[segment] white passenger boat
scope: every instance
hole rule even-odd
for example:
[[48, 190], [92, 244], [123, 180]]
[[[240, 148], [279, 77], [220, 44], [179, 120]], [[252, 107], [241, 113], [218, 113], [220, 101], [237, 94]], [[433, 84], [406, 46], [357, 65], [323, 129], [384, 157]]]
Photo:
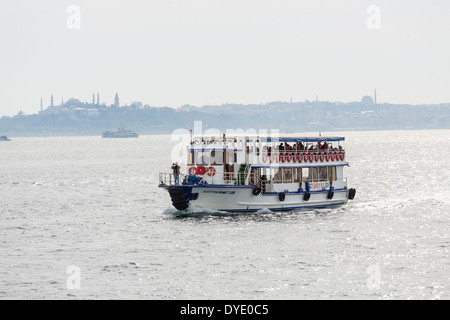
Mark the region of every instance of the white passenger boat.
[[187, 174], [179, 174], [177, 181], [174, 173], [159, 173], [159, 187], [169, 192], [174, 207], [179, 210], [184, 210], [191, 206], [229, 212], [252, 212], [268, 209], [272, 211], [285, 211], [306, 208], [319, 208], [344, 205], [355, 197], [356, 190], [347, 186], [347, 179], [344, 175], [344, 168], [348, 166], [346, 151], [342, 145], [345, 137], [226, 137], [208, 138], [193, 138], [188, 148]]

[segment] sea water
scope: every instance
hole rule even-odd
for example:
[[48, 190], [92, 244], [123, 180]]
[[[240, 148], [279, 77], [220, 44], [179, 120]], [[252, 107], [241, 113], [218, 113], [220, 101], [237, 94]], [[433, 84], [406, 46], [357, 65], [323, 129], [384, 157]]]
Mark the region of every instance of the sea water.
[[450, 131], [392, 131], [388, 132], [355, 132], [333, 133], [347, 137], [345, 144], [350, 167], [344, 170], [350, 186], [357, 189], [355, 200], [342, 207], [282, 213], [267, 211], [249, 214], [225, 214], [207, 210], [190, 209], [185, 213], [172, 208], [168, 193], [157, 188], [159, 171], [170, 172], [173, 144], [170, 136], [141, 136], [137, 139], [102, 139], [98, 137], [13, 138], [11, 142], [0, 142], [0, 299], [450, 299]]

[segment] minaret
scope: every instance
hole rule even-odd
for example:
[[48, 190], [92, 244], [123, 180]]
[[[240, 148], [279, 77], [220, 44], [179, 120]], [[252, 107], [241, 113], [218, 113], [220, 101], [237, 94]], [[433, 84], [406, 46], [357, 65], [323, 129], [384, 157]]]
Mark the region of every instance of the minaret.
[[93, 92], [92, 99], [92, 105], [95, 105], [95, 95]]
[[120, 106], [119, 103], [119, 99], [117, 91], [114, 99], [114, 105], [115, 107], [119, 107]]
[[64, 101], [62, 96], [61, 105], [62, 106], [64, 106]]
[[40, 110], [43, 111], [43, 101], [41, 97], [40, 106]]
[[374, 91], [374, 103], [376, 106], [377, 102], [377, 99], [376, 88]]
[[99, 92], [97, 92], [97, 105], [100, 105], [99, 96]]
[[54, 106], [53, 99], [53, 93], [51, 96], [51, 102], [50, 106], [53, 107]]

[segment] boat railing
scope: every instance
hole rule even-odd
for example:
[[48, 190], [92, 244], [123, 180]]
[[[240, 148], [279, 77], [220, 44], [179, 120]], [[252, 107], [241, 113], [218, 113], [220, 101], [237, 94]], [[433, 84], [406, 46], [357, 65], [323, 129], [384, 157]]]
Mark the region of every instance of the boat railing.
[[168, 185], [181, 184], [185, 181], [187, 181], [187, 176], [183, 174], [179, 174], [178, 177], [178, 184], [177, 182], [174, 174], [172, 173], [159, 172], [159, 183], [162, 184]]
[[231, 173], [227, 172], [223, 174], [224, 176], [224, 182], [227, 184], [234, 184], [239, 185], [237, 184], [244, 185], [255, 185], [260, 182], [259, 181], [258, 177], [253, 173], [243, 172], [235, 173], [231, 172]]
[[[270, 177], [267, 179], [262, 180], [260, 176], [250, 172], [246, 177], [243, 173], [224, 173], [224, 183], [234, 185], [246, 185], [263, 187], [266, 193], [274, 189], [274, 185], [285, 184], [298, 184], [298, 188], [305, 189], [311, 188], [316, 188], [315, 184], [325, 183], [329, 183], [329, 187], [332, 187], [336, 189], [342, 189], [347, 187], [348, 179], [346, 178], [339, 178], [331, 179], [325, 178], [283, 179], [278, 179], [275, 177]], [[203, 177], [189, 175], [179, 174], [178, 184], [173, 173], [163, 173], [159, 173], [159, 179], [160, 185], [198, 185], [204, 183]], [[237, 179], [237, 175], [241, 174], [243, 178]]]
[[223, 173], [223, 178], [226, 183], [230, 183], [236, 181], [236, 177], [234, 172], [227, 172]]

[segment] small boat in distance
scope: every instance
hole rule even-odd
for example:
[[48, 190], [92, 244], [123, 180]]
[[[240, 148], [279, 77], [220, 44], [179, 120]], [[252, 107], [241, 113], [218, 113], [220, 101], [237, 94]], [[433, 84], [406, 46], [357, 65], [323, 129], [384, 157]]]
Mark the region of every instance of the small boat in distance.
[[110, 130], [104, 131], [102, 134], [102, 138], [137, 138], [140, 136], [139, 135], [131, 130], [124, 130], [121, 124], [121, 127], [117, 130], [116, 131]]
[[6, 136], [0, 136], [0, 141], [11, 141], [11, 139], [10, 139]]

